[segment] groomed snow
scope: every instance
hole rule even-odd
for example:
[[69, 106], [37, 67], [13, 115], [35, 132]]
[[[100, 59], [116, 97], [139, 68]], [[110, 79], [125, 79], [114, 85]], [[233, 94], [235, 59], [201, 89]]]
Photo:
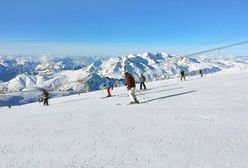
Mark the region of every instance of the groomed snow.
[[127, 105], [129, 101], [126, 88], [115, 88], [112, 92], [114, 97], [101, 99], [106, 95], [105, 91], [100, 91], [79, 95], [58, 98], [50, 100], [50, 106], [44, 108], [39, 102], [10, 108], [4, 107], [0, 108], [0, 167], [7, 168], [109, 168], [244, 168], [248, 167], [248, 99], [247, 95], [248, 85], [248, 72], [225, 72], [203, 77], [194, 77], [185, 82], [180, 82], [176, 80], [166, 80], [157, 82], [147, 83], [149, 90], [142, 92], [138, 97], [142, 103], [138, 105]]

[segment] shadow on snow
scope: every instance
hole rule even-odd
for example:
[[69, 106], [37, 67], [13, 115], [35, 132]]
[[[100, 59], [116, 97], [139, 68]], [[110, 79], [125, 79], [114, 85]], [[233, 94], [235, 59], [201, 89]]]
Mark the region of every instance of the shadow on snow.
[[152, 99], [142, 102], [140, 103], [146, 103], [154, 101], [168, 98], [173, 97], [179, 96], [192, 93], [197, 91], [198, 90], [193, 90], [191, 91], [183, 92], [175, 94], [173, 94], [166, 96], [156, 98]]
[[146, 94], [155, 93], [167, 91], [174, 90], [181, 89], [184, 87], [176, 87], [172, 88], [166, 89], [155, 91], [147, 91], [143, 92], [141, 91], [137, 91], [137, 93], [141, 94], [139, 95]]

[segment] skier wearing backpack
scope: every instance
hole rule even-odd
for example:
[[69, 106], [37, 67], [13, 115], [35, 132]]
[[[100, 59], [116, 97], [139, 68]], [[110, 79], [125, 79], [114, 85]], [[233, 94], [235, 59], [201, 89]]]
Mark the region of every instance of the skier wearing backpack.
[[106, 77], [106, 79], [105, 86], [107, 90], [107, 95], [108, 93], [107, 97], [111, 97], [110, 89], [114, 90], [113, 89], [113, 86], [110, 79], [108, 78], [110, 77]]
[[135, 81], [131, 74], [130, 74], [127, 72], [124, 73], [126, 82], [125, 86], [126, 85], [128, 90], [129, 96], [131, 100], [130, 104], [138, 104], [139, 102], [137, 99], [136, 95], [135, 94], [135, 86], [136, 88], [135, 83]]
[[145, 79], [146, 80], [145, 76], [142, 74], [141, 73], [140, 82], [140, 90], [142, 90], [142, 85], [146, 91]]

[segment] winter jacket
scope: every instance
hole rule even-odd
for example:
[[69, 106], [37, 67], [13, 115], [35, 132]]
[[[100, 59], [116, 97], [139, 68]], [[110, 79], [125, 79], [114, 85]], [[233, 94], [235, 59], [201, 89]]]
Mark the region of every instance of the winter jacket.
[[145, 82], [146, 79], [145, 76], [141, 75], [140, 80], [140, 82]]
[[49, 93], [46, 91], [44, 91], [41, 95], [44, 99], [48, 99]]
[[111, 82], [108, 78], [106, 81], [106, 85], [104, 85], [108, 88], [111, 88], [112, 86]]
[[135, 87], [135, 81], [131, 74], [127, 73], [125, 74], [126, 84], [129, 91], [130, 89]]

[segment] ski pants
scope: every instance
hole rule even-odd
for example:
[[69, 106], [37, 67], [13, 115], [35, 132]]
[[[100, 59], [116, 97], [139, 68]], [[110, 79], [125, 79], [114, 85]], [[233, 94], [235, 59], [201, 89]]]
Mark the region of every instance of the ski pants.
[[110, 88], [112, 87], [108, 87], [107, 90], [108, 97], [109, 96], [111, 96], [110, 92]]
[[134, 87], [129, 90], [128, 91], [131, 102], [137, 102], [137, 99], [135, 93], [135, 88]]
[[140, 85], [140, 90], [142, 90], [142, 86], [143, 86], [145, 90], [146, 88], [146, 86], [144, 82], [141, 82]]
[[48, 98], [44, 98], [43, 101], [44, 106], [48, 105]]
[[186, 80], [185, 75], [181, 75], [181, 82], [183, 79]]

